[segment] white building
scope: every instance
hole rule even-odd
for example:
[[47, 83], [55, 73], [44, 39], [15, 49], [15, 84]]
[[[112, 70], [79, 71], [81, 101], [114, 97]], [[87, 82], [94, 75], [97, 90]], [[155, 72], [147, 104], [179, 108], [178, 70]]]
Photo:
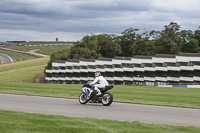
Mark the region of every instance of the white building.
[[94, 80], [94, 73], [99, 70], [103, 76], [107, 79], [109, 83], [119, 84], [126, 85], [148, 85], [152, 86], [157, 85], [200, 85], [200, 54], [188, 53], [182, 53], [184, 54], [172, 55], [166, 55], [158, 54], [154, 56], [145, 56], [123, 57], [108, 58], [90, 59], [76, 60], [60, 61], [56, 61], [52, 63], [52, 70], [46, 70], [46, 82], [49, 83], [72, 84], [81, 84], [86, 82], [89, 80]]

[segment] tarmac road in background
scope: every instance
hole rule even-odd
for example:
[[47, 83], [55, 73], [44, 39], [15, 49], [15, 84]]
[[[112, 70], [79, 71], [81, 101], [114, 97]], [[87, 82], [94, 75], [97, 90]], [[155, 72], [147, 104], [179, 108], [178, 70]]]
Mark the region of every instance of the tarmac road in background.
[[85, 117], [103, 119], [108, 119], [124, 121], [136, 121], [148, 123], [155, 123], [172, 125], [191, 126], [200, 127], [200, 109], [181, 108], [171, 107], [159, 106], [147, 105], [133, 104], [121, 103], [117, 103], [113, 102], [110, 106], [104, 106], [99, 103], [90, 103], [83, 105], [79, 103], [78, 99], [70, 99], [58, 98], [46, 97], [32, 96], [20, 95], [4, 94], [0, 94], [0, 109], [7, 110], [19, 111], [35, 113], [50, 114], [62, 115], [66, 116], [79, 117]]
[[0, 53], [0, 57], [2, 61], [2, 64], [6, 63], [10, 63], [14, 61], [7, 55], [3, 54]]

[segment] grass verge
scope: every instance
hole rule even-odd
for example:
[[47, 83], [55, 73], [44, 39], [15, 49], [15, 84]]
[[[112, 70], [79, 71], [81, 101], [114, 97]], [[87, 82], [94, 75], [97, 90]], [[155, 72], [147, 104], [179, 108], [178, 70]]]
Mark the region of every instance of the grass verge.
[[200, 128], [193, 127], [175, 126], [156, 124], [148, 124], [137, 122], [130, 122], [111, 120], [101, 120], [89, 118], [79, 118], [62, 116], [52, 115], [36, 114], [30, 113], [26, 113], [10, 111], [6, 111], [0, 110], [0, 132], [3, 133], [24, 133], [35, 132], [39, 133], [43, 132], [54, 133], [186, 133], [190, 132], [191, 133], [195, 133], [200, 132]]
[[[128, 103], [145, 104], [152, 105], [171, 106], [175, 107], [196, 108], [200, 109], [200, 89], [196, 88], [166, 88], [158, 87], [136, 86], [117, 86], [117, 85], [109, 92], [113, 93], [115, 102], [124, 102]], [[26, 83], [0, 83], [0, 93], [21, 94], [29, 95], [46, 96], [52, 97], [69, 98], [78, 98], [82, 90], [82, 88], [81, 90], [82, 85], [69, 84], [63, 85], [65, 84], [46, 84]]]

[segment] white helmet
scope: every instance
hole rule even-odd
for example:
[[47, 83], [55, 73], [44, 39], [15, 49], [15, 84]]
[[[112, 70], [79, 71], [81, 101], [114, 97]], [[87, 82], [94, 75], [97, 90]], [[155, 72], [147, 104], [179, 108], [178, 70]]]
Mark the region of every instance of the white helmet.
[[95, 75], [95, 77], [97, 77], [101, 76], [101, 73], [100, 72], [96, 72]]

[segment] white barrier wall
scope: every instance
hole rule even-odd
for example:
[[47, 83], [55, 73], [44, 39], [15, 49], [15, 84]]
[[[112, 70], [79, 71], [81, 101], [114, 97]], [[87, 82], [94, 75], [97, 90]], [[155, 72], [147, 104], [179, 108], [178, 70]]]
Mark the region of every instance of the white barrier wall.
[[187, 88], [200, 88], [200, 85], [187, 85]]
[[192, 88], [200, 88], [200, 85], [158, 85], [158, 87], [179, 87]]

